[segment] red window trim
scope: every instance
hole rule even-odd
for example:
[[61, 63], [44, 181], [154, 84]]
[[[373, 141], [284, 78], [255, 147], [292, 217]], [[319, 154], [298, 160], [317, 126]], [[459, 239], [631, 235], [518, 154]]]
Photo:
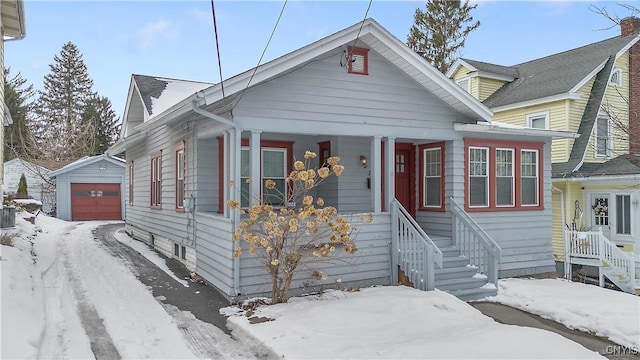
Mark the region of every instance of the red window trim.
[[[353, 74], [368, 75], [368, 55], [369, 49], [357, 47], [348, 46], [347, 53], [348, 73]], [[353, 62], [350, 58], [354, 55], [358, 55], [363, 56], [363, 72], [358, 71], [354, 71], [352, 67]]]
[[[482, 139], [464, 139], [465, 148], [464, 155], [465, 195], [465, 210], [468, 212], [486, 212], [509, 211], [519, 211], [544, 210], [543, 200], [544, 196], [543, 159], [543, 153], [544, 143], [530, 142], [520, 142]], [[489, 171], [489, 205], [482, 207], [469, 207], [469, 147], [485, 147], [489, 149], [488, 159]], [[514, 206], [496, 206], [496, 193], [495, 189], [496, 179], [496, 149], [514, 149], [514, 175], [515, 179], [514, 196]], [[521, 192], [521, 154], [522, 150], [534, 150], [538, 152], [538, 205], [522, 205]]]
[[183, 207], [178, 206], [178, 201], [179, 197], [178, 190], [178, 157], [177, 155], [179, 151], [183, 151], [183, 166], [182, 168], [183, 172], [182, 176], [183, 180], [183, 196], [186, 200], [186, 160], [185, 141], [181, 141], [174, 146], [175, 161], [174, 165], [175, 173], [175, 182], [174, 187], [175, 199], [175, 212], [185, 212], [185, 204], [183, 199]]
[[[418, 211], [430, 211], [445, 212], [445, 142], [437, 142], [435, 143], [422, 144], [418, 146], [419, 152], [419, 202]], [[440, 148], [441, 154], [441, 174], [440, 178], [441, 188], [441, 207], [425, 206], [424, 203], [424, 149], [433, 149], [435, 148]]]
[[[323, 166], [326, 162], [326, 161], [331, 155], [331, 141], [324, 141], [318, 143], [318, 159], [319, 157], [318, 167], [319, 167]], [[325, 151], [328, 151], [328, 155], [327, 157], [323, 156]]]
[[[217, 137], [218, 141], [219, 181], [219, 201], [218, 212], [221, 213], [224, 211], [224, 190], [223, 186], [228, 186], [224, 181], [224, 165], [226, 157], [224, 155], [224, 142], [222, 137]], [[293, 169], [293, 147], [294, 141], [262, 140], [261, 140], [261, 148], [282, 148], [287, 150], [287, 173], [290, 173]], [[249, 147], [249, 139], [243, 138], [241, 140], [241, 146], [245, 147]]]
[[[155, 209], [162, 209], [162, 202], [161, 204], [162, 192], [162, 150], [159, 150], [150, 154], [151, 161], [150, 168], [151, 171], [150, 176], [150, 180], [151, 184], [150, 189], [150, 208]], [[153, 191], [154, 188], [153, 183], [154, 174], [153, 173], [154, 168], [153, 164], [155, 160], [157, 163], [158, 172], [159, 177], [158, 181], [160, 186], [158, 190], [157, 188], [155, 192], [159, 192], [160, 196], [160, 203], [156, 204], [154, 202], [154, 195], [157, 195]]]
[[134, 198], [133, 190], [134, 186], [134, 161], [129, 159], [128, 164], [128, 182], [129, 180], [128, 189], [128, 204], [133, 206]]

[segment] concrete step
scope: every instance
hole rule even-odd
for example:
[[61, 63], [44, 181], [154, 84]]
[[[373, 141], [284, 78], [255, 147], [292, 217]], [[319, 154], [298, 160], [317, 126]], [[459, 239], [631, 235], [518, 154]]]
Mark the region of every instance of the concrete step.
[[461, 256], [456, 256], [458, 257], [443, 257], [443, 268], [462, 267], [463, 267], [469, 264], [469, 259], [465, 257]]
[[479, 288], [487, 283], [487, 276], [472, 276], [472, 277], [449, 279], [443, 279], [435, 281], [435, 288], [444, 291], [462, 290], [466, 289]]
[[492, 286], [486, 286], [482, 287], [477, 288], [458, 290], [449, 291], [447, 292], [459, 298], [460, 300], [465, 301], [479, 300], [488, 297], [497, 295], [497, 289]]

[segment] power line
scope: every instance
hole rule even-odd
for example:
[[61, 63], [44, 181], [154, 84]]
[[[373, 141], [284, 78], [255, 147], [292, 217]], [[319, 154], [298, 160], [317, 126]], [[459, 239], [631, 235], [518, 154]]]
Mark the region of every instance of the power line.
[[[353, 44], [352, 46], [352, 50], [355, 47], [360, 34], [364, 24], [365, 20], [367, 19], [368, 13], [371, 7], [372, 3], [373, 0], [369, 0], [368, 6], [366, 10], [365, 14], [361, 22], [360, 27], [357, 34]], [[353, 54], [348, 54], [347, 59], [349, 59], [349, 57]]]
[[258, 62], [254, 68], [251, 76], [245, 88], [241, 94], [233, 107], [237, 106], [240, 101], [244, 95], [247, 89], [250, 85], [257, 71], [257, 69], [261, 63], [264, 56], [268, 48], [277, 28], [287, 4], [288, 0], [285, 0], [282, 7], [276, 22], [273, 28], [268, 40], [258, 61]]
[[214, 0], [211, 0], [211, 5], [213, 21], [216, 46], [217, 57], [219, 72], [221, 89], [222, 93], [222, 98], [224, 99], [225, 97], [224, 84], [221, 65], [221, 59], [220, 52], [218, 35], [216, 18], [215, 11]]

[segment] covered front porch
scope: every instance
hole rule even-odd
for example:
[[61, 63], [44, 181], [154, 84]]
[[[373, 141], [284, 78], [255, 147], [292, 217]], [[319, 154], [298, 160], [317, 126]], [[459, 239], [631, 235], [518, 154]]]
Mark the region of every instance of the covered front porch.
[[[319, 281], [308, 274], [294, 280], [294, 292], [307, 292], [330, 286], [354, 287], [403, 283], [425, 290], [439, 288], [453, 292], [466, 299], [495, 292], [495, 287], [486, 287], [487, 282], [496, 283], [501, 249], [452, 197], [444, 198], [444, 188], [453, 188], [454, 177], [444, 177], [444, 169], [453, 167], [439, 161], [447, 157], [452, 160], [462, 154], [462, 141], [455, 139], [429, 141], [394, 137], [295, 134], [227, 129], [219, 133], [199, 138], [196, 157], [197, 169], [218, 169], [218, 174], [201, 174], [203, 178], [217, 177], [217, 182], [197, 181], [195, 218], [196, 228], [197, 272], [233, 297], [268, 293], [271, 284], [263, 265], [250, 256], [233, 259], [233, 253], [241, 243], [229, 241], [242, 216], [225, 205], [229, 201], [237, 201], [246, 207], [266, 201], [290, 208], [300, 204], [300, 199], [289, 198], [277, 200], [263, 188], [265, 179], [287, 178], [295, 159], [302, 159], [306, 150], [317, 152], [313, 167], [321, 166], [329, 156], [339, 156], [346, 169], [340, 177], [332, 177], [310, 191], [314, 198], [323, 197], [325, 205], [334, 207], [358, 228], [356, 240], [359, 250], [356, 254], [320, 266], [321, 270], [330, 276], [326, 281]], [[425, 154], [434, 154], [436, 148], [443, 156], [429, 157], [437, 169], [432, 175], [443, 182], [420, 180], [424, 172]], [[427, 198], [420, 188], [428, 185], [438, 189], [440, 195]], [[372, 214], [372, 223], [361, 223], [360, 214]], [[216, 193], [219, 199], [210, 198], [208, 203], [201, 202], [206, 195]]]

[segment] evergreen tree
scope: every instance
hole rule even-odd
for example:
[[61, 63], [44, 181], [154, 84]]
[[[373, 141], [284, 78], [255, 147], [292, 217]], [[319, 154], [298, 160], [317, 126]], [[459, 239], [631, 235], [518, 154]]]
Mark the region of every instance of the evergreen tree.
[[23, 173], [20, 178], [17, 190], [15, 196], [16, 199], [25, 199], [29, 198], [27, 187], [27, 183], [25, 175]]
[[420, 8], [416, 9], [414, 16], [414, 23], [407, 38], [407, 45], [422, 56], [444, 74], [459, 55], [459, 51], [464, 45], [467, 35], [480, 26], [479, 20], [474, 22], [470, 12], [477, 7], [477, 3], [471, 7], [468, 0], [463, 1], [447, 0], [427, 0], [424, 13]]
[[5, 129], [4, 138], [4, 160], [6, 161], [16, 157], [21, 157], [26, 158], [30, 152], [34, 149], [32, 134], [29, 125], [29, 119], [33, 104], [32, 99], [35, 94], [32, 84], [27, 85], [27, 81], [18, 73], [14, 77], [10, 77], [10, 69], [4, 69], [4, 83], [5, 101], [14, 122]]
[[112, 107], [110, 100], [106, 97], [95, 95], [87, 104], [83, 113], [82, 120], [83, 127], [85, 130], [85, 140], [92, 154], [102, 154], [116, 141], [119, 134], [119, 119]]
[[37, 111], [37, 128], [36, 135], [39, 147], [47, 151], [42, 154], [46, 159], [54, 161], [65, 161], [72, 160], [90, 153], [82, 139], [84, 132], [82, 125], [82, 117], [90, 100], [95, 96], [92, 89], [93, 82], [89, 76], [81, 54], [76, 46], [72, 42], [64, 44], [59, 55], [54, 56], [54, 62], [50, 66], [50, 73], [44, 76], [44, 90], [39, 92]]

